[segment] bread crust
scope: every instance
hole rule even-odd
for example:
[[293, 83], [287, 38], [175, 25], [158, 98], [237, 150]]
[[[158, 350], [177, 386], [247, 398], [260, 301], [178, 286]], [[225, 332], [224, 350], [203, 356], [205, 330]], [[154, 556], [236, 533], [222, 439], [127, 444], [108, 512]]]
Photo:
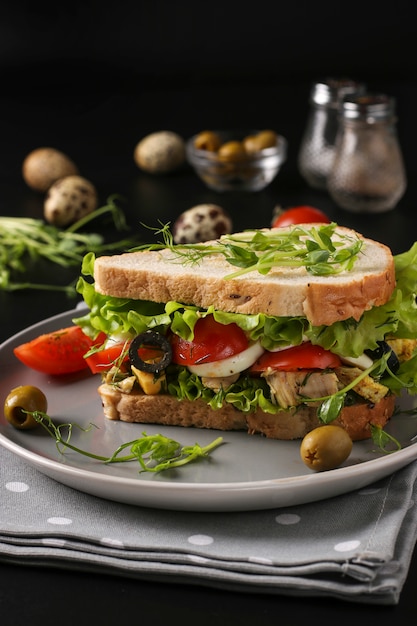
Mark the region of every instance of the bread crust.
[[[194, 401], [181, 400], [166, 394], [150, 396], [136, 390], [128, 394], [122, 392], [114, 386], [104, 383], [98, 389], [102, 402], [105, 416], [111, 420], [120, 420], [125, 422], [215, 429], [224, 431], [245, 430], [250, 434], [260, 434], [272, 439], [285, 440], [301, 439], [310, 431], [321, 424], [317, 417], [316, 408], [304, 405], [294, 410], [271, 414], [259, 410], [253, 413], [245, 414], [228, 405], [216, 410], [211, 409], [201, 398]], [[343, 408], [339, 417], [332, 423], [341, 425], [354, 441], [371, 438], [370, 423], [383, 428], [394, 412], [395, 404], [395, 395], [389, 394], [376, 404], [360, 403]]]
[[183, 265], [171, 250], [131, 252], [120, 255], [103, 256], [96, 259], [94, 269], [95, 289], [103, 295], [165, 303], [171, 300], [206, 308], [212, 305], [215, 309], [234, 313], [251, 314], [262, 313], [273, 316], [305, 316], [314, 326], [327, 325], [350, 318], [359, 320], [363, 312], [388, 301], [395, 286], [395, 275], [394, 260], [390, 249], [385, 245], [363, 237], [351, 229], [338, 226], [337, 233], [363, 239], [364, 244], [353, 271], [327, 276], [315, 276], [308, 274], [305, 268], [275, 268], [266, 275], [253, 272], [231, 279], [224, 279], [235, 270], [220, 254], [207, 256], [197, 265]]

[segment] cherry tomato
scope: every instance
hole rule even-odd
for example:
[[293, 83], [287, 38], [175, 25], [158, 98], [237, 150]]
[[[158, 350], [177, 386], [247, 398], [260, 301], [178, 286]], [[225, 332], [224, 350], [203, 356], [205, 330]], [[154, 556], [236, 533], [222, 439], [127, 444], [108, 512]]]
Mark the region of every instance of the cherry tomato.
[[31, 368], [40, 372], [53, 375], [67, 374], [85, 370], [88, 366], [84, 356], [94, 343], [82, 330], [79, 326], [73, 326], [44, 334], [26, 343], [20, 345], [14, 348], [14, 354], [22, 363]]
[[288, 226], [293, 224], [308, 223], [331, 223], [329, 217], [322, 211], [314, 207], [306, 205], [289, 208], [276, 217], [272, 224], [273, 228]]
[[294, 371], [302, 369], [318, 369], [335, 368], [341, 365], [341, 360], [337, 355], [319, 346], [311, 344], [310, 342], [306, 342], [299, 345], [275, 352], [264, 352], [261, 356], [253, 365], [249, 370], [255, 373], [263, 372], [268, 368], [284, 371]]
[[186, 365], [193, 365], [221, 360], [230, 357], [243, 351], [248, 347], [248, 340], [244, 332], [237, 324], [233, 323], [225, 325], [216, 322], [213, 316], [210, 315], [198, 320], [194, 329], [194, 339], [190, 341], [184, 340], [173, 333], [172, 338], [173, 362], [177, 364]]

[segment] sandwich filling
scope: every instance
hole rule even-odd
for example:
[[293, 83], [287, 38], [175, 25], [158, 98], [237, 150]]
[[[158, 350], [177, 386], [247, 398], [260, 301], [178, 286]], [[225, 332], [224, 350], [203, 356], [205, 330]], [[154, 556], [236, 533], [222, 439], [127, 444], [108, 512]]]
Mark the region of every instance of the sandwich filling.
[[93, 372], [101, 373], [104, 382], [125, 394], [140, 392], [147, 395], [169, 394], [181, 401], [203, 400], [213, 410], [229, 405], [246, 414], [260, 410], [272, 415], [302, 406], [315, 406], [320, 420], [326, 424], [336, 419], [343, 407], [361, 403], [375, 404], [389, 395], [399, 395], [403, 389], [412, 394], [417, 393], [417, 315], [416, 296], [417, 274], [417, 243], [407, 252], [394, 257], [396, 285], [388, 301], [363, 312], [359, 319], [349, 318], [327, 325], [314, 325], [304, 316], [273, 316], [261, 312], [249, 314], [219, 310], [213, 306], [203, 307], [171, 300], [165, 303], [99, 294], [94, 285], [94, 254], [85, 257], [78, 289], [89, 309], [88, 313], [73, 320], [97, 345], [86, 357]]

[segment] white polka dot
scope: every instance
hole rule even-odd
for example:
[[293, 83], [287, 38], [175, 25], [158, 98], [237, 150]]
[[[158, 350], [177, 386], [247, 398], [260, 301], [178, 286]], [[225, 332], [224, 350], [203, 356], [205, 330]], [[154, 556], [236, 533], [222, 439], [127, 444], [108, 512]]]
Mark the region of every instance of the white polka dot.
[[124, 546], [123, 542], [117, 539], [104, 537], [100, 541], [101, 544], [113, 547], [118, 547], [123, 548]]
[[44, 538], [43, 540], [42, 538], [42, 543], [47, 546], [56, 547], [62, 547], [64, 546], [66, 542], [64, 540], [55, 538]]
[[249, 557], [248, 561], [254, 563], [266, 565], [271, 565], [274, 563], [269, 559], [261, 557], [257, 557], [251, 556], [253, 557]]
[[188, 538], [188, 542], [194, 545], [210, 545], [214, 541], [212, 537], [206, 535], [196, 534], [198, 535], [193, 535], [189, 537]]
[[29, 490], [29, 486], [26, 483], [22, 482], [7, 482], [5, 486], [7, 490], [12, 491], [10, 492], [22, 493], [28, 490]]
[[360, 541], [356, 540], [352, 540], [350, 541], [342, 542], [337, 544], [334, 546], [334, 550], [338, 552], [347, 552], [355, 549], [360, 545]]
[[275, 517], [275, 519], [278, 524], [285, 525], [290, 525], [299, 523], [301, 519], [299, 515], [293, 514], [281, 514]]
[[51, 517], [47, 519], [47, 522], [54, 525], [68, 525], [72, 524], [72, 520], [68, 518], [62, 517]]
[[380, 488], [374, 487], [370, 487], [368, 488], [362, 489], [359, 491], [358, 492], [359, 495], [363, 495], [367, 496], [368, 495], [372, 495], [378, 493], [380, 490]]

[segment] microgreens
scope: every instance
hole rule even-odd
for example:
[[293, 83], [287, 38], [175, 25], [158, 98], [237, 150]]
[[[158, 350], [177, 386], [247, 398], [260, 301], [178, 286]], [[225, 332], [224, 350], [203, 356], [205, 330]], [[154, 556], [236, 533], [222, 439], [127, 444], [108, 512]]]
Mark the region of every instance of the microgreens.
[[391, 435], [382, 429], [383, 428], [370, 423], [371, 435], [372, 439], [374, 443], [378, 448], [384, 452], [389, 453], [395, 451], [401, 450], [401, 445], [399, 441]]
[[[377, 379], [385, 371], [389, 372], [391, 376], [395, 376], [389, 368], [387, 362], [390, 354], [385, 354], [368, 368], [364, 370], [354, 379], [347, 385], [331, 396], [327, 396], [319, 398], [305, 398], [304, 402], [322, 402], [317, 410], [317, 416], [320, 422], [324, 424], [328, 424], [334, 421], [339, 415], [343, 407], [347, 393], [351, 390], [362, 380], [372, 373]], [[397, 451], [401, 449], [401, 445], [396, 439], [381, 428], [370, 424], [371, 430], [371, 436], [374, 443], [381, 451], [386, 452], [392, 451], [388, 446], [393, 445]]]
[[133, 239], [126, 239], [112, 243], [104, 243], [103, 237], [99, 234], [80, 232], [90, 221], [109, 213], [117, 230], [127, 230], [124, 214], [116, 203], [118, 197], [114, 195], [109, 197], [106, 204], [81, 219], [66, 229], [61, 229], [37, 219], [29, 218], [0, 216], [0, 290], [11, 291], [26, 289], [31, 289], [63, 291], [70, 295], [76, 295], [75, 284], [64, 286], [29, 282], [16, 280], [16, 275], [27, 271], [30, 262], [44, 259], [56, 265], [64, 267], [81, 265], [83, 257], [87, 252], [94, 252], [98, 254], [116, 249], [121, 249], [133, 245]]
[[240, 269], [226, 276], [226, 280], [254, 271], [266, 275], [275, 267], [304, 267], [311, 275], [329, 275], [351, 270], [364, 242], [358, 237], [336, 232], [337, 224], [333, 223], [308, 227], [297, 225], [290, 229], [258, 230], [249, 230], [237, 235], [224, 235], [214, 242], [198, 244], [174, 244], [169, 224], [161, 224], [161, 228], [150, 228], [158, 235], [162, 235], [163, 242], [139, 247], [135, 249], [158, 250], [167, 248], [174, 253], [173, 259], [184, 264], [197, 264], [206, 256], [217, 254], [223, 255], [227, 262]]
[[[206, 457], [224, 441], [221, 436], [202, 448], [198, 443], [188, 446], [183, 446], [178, 442], [160, 434], [148, 435], [142, 431], [142, 437], [126, 443], [119, 446], [110, 457], [93, 454], [70, 443], [71, 437], [74, 427], [88, 433], [93, 427], [98, 427], [91, 423], [87, 429], [75, 423], [67, 423], [55, 425], [49, 415], [40, 411], [28, 412], [47, 432], [55, 441], [58, 451], [62, 454], [68, 449], [98, 461], [108, 464], [136, 461], [140, 464], [142, 472], [158, 472], [181, 467], [202, 457]], [[129, 454], [124, 454], [126, 450]]]

